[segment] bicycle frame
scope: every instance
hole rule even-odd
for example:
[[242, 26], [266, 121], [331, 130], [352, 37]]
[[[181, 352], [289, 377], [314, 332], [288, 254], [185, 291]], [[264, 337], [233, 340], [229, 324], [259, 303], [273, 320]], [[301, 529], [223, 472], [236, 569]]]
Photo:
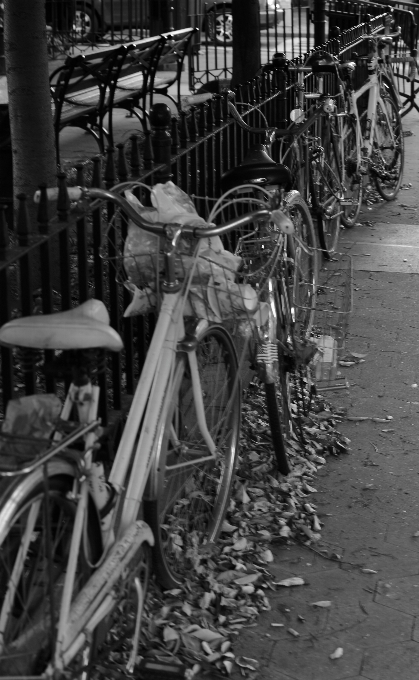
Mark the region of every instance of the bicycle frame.
[[[388, 117], [387, 111], [380, 93], [380, 82], [378, 73], [372, 73], [361, 87], [356, 91], [349, 92], [349, 113], [353, 118], [356, 125], [357, 147], [357, 163], [359, 168], [366, 171], [363, 165], [371, 159], [374, 147], [373, 139], [376, 126], [377, 110], [377, 104], [381, 104], [381, 109], [385, 116], [389, 130], [393, 138], [392, 127]], [[366, 115], [366, 133], [364, 137], [361, 127], [361, 119], [358, 109], [358, 101], [367, 91], [369, 94]]]
[[[128, 469], [132, 465], [116, 538], [119, 545], [135, 524], [153, 461], [155, 435], [165, 402], [165, 397], [169, 393], [173, 376], [178, 341], [186, 335], [183, 320], [184, 292], [164, 293], [156, 326], [143, 370], [132, 403], [124, 430], [108, 480], [121, 496]], [[121, 570], [115, 571], [116, 564], [111, 555], [111, 569], [97, 570], [82, 590], [83, 596], [71, 603], [76, 563], [83, 527], [82, 517], [87, 509], [87, 482], [84, 482], [77, 511], [75, 527], [69, 558], [69, 569], [66, 575], [58, 628], [55, 667], [59, 669], [68, 664], [85, 643], [86, 633], [89, 629], [93, 631], [99, 621], [111, 611], [115, 601], [111, 591]], [[191, 350], [188, 357], [199, 427], [201, 434], [209, 449], [209, 455], [198, 462], [215, 460], [216, 448], [206, 425], [203, 403], [195, 351]], [[152, 544], [151, 530], [144, 530], [142, 535], [133, 531], [132, 541], [145, 540]], [[113, 543], [112, 528], [109, 521], [103, 532], [107, 550]], [[135, 444], [140, 424], [144, 420], [148, 427], [143, 427], [137, 444]], [[200, 321], [200, 330], [207, 326], [209, 322]], [[92, 607], [91, 596], [95, 593], [96, 606]], [[117, 507], [112, 510], [114, 522]], [[108, 552], [105, 565], [109, 558]]]
[[[152, 532], [145, 523], [136, 520], [153, 461], [156, 430], [164, 408], [168, 408], [166, 395], [170, 394], [179, 339], [185, 336], [183, 313], [186, 295], [184, 290], [172, 293], [164, 293], [161, 307], [153, 337], [109, 478], [122, 503], [119, 525], [115, 537], [113, 532], [119, 502], [107, 515], [101, 527], [104, 551], [96, 570], [72, 602], [78, 556], [83, 538], [89, 495], [89, 474], [96, 435], [92, 432], [87, 435], [83, 463], [83, 474], [73, 490], [73, 496], [78, 499], [70, 548], [64, 580], [56, 639], [55, 657], [43, 677], [52, 677], [55, 671], [64, 669], [79, 652], [100, 621], [111, 612], [118, 598], [112, 591], [134, 553], [143, 541], [153, 544]], [[96, 421], [100, 389], [89, 384], [80, 388], [71, 385], [61, 414], [67, 420], [76, 400], [81, 422]], [[207, 428], [195, 350], [193, 347], [187, 354], [199, 429], [209, 451], [209, 455], [192, 463], [216, 460], [216, 446]], [[9, 591], [3, 603], [0, 625], [0, 649], [2, 625], [14, 597], [13, 584], [18, 583], [23, 566], [26, 541], [30, 540], [39, 507], [35, 502], [31, 510], [20, 553], [16, 561]], [[208, 322], [203, 319], [196, 325], [200, 333], [207, 328]], [[122, 492], [131, 465], [126, 495], [122, 501]], [[140, 425], [143, 421], [147, 423], [136, 442]], [[143, 601], [143, 593], [139, 592], [139, 600]], [[88, 392], [90, 399], [82, 399]]]

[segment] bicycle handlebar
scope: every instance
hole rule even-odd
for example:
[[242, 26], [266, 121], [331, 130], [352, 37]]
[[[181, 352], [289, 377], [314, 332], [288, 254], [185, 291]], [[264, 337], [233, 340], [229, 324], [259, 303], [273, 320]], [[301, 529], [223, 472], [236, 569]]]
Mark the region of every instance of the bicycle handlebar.
[[[196, 238], [203, 238], [223, 235], [237, 228], [259, 219], [271, 218], [279, 228], [283, 230], [283, 213], [279, 210], [270, 211], [266, 209], [259, 210], [229, 221], [219, 226], [198, 227], [191, 225], [183, 225], [175, 223], [151, 223], [145, 220], [131, 205], [124, 197], [111, 191], [97, 188], [71, 187], [67, 189], [70, 200], [80, 202], [91, 199], [97, 199], [101, 201], [109, 201], [121, 208], [136, 225], [149, 232], [171, 238], [170, 232], [174, 229], [181, 228], [183, 233], [189, 234]], [[53, 201], [58, 199], [58, 188], [47, 188], [47, 199]], [[40, 202], [41, 193], [38, 189], [34, 196], [35, 204]], [[93, 205], [88, 205], [91, 210]]]

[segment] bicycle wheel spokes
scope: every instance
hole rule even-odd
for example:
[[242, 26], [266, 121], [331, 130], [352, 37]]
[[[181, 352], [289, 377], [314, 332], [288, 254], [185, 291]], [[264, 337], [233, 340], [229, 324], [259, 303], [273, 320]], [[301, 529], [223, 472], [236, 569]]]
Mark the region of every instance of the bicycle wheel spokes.
[[170, 402], [161, 432], [158, 437], [159, 447], [156, 458], [157, 494], [155, 501], [146, 503], [145, 512], [155, 534], [155, 568], [160, 581], [166, 588], [182, 582], [196, 559], [200, 546], [216, 539], [228, 504], [236, 461], [240, 415], [240, 395], [236, 354], [228, 333], [222, 327], [213, 326], [199, 339], [196, 351], [207, 428], [217, 448], [216, 454], [211, 456], [198, 424], [198, 415], [192, 388], [192, 381], [186, 359], [180, 360], [176, 370]]
[[[51, 658], [55, 639], [55, 631], [66, 569], [74, 517], [74, 505], [69, 502], [61, 490], [62, 482], [54, 484], [47, 496], [41, 484], [37, 492], [19, 508], [3, 535], [0, 551], [0, 674], [20, 676], [42, 674]], [[76, 581], [76, 586], [86, 578], [87, 563], [80, 566]], [[49, 522], [44, 522], [48, 512]]]
[[399, 192], [403, 177], [404, 157], [404, 139], [400, 115], [392, 97], [383, 97], [377, 103], [377, 112], [373, 143], [374, 144], [370, 167], [378, 191], [385, 200], [393, 200]]
[[340, 231], [341, 211], [340, 199], [342, 198], [342, 188], [339, 176], [337, 160], [333, 150], [327, 160], [320, 158], [314, 163], [316, 167], [314, 171], [315, 175], [314, 185], [317, 196], [318, 208], [321, 215], [321, 229], [319, 234], [321, 245], [326, 255], [330, 255], [336, 251]]
[[305, 337], [310, 331], [313, 321], [316, 302], [316, 289], [318, 272], [317, 251], [318, 245], [315, 231], [309, 210], [305, 202], [297, 192], [290, 192], [286, 200], [289, 215], [294, 225], [294, 234], [291, 257], [291, 298], [292, 310], [297, 334], [301, 337]]
[[357, 140], [356, 129], [348, 117], [348, 120], [344, 120], [342, 131], [342, 143], [341, 147], [342, 159], [342, 179], [345, 203], [342, 207], [342, 212], [341, 219], [344, 226], [350, 228], [355, 225], [361, 208], [363, 191], [362, 180], [359, 165], [360, 159], [357, 146]]

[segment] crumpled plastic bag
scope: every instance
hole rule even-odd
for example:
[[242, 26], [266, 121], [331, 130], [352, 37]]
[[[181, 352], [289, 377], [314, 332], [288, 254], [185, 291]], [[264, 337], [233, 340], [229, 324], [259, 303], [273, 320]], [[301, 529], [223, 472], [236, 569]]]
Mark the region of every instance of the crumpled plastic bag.
[[[175, 274], [182, 281], [195, 265], [190, 288], [190, 303], [185, 306], [185, 314], [216, 320], [218, 316], [208, 305], [205, 289], [211, 277], [215, 277], [219, 280], [234, 282], [236, 272], [243, 259], [225, 250], [219, 236], [200, 239], [196, 250], [197, 240], [182, 235], [178, 240], [175, 264]], [[127, 278], [125, 285], [134, 297], [125, 312], [125, 316], [132, 316], [145, 313], [157, 305], [157, 296], [158, 280], [164, 267], [164, 255], [160, 251], [160, 238], [129, 221], [128, 232], [124, 248], [124, 267]], [[167, 222], [204, 227], [209, 225], [197, 214], [194, 204], [188, 195], [171, 182], [165, 184], [157, 184], [151, 191], [151, 198], [154, 208], [145, 207], [130, 190], [125, 190], [125, 197], [134, 209], [148, 222]]]
[[[49, 438], [55, 428], [61, 412], [62, 407], [60, 399], [54, 394], [45, 394], [41, 395], [32, 395], [10, 400], [7, 406], [5, 419], [2, 424], [1, 431], [7, 437], [0, 438], [0, 456], [23, 457], [28, 458], [35, 457], [38, 452], [46, 447], [45, 441]], [[24, 440], [24, 438], [44, 440], [38, 443]], [[14, 439], [8, 437], [16, 437]]]

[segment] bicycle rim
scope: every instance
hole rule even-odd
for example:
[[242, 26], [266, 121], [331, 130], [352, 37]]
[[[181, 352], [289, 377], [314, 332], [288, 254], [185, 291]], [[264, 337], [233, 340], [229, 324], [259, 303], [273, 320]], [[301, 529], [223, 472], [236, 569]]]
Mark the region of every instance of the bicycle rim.
[[343, 122], [342, 133], [342, 179], [344, 190], [344, 200], [351, 201], [351, 205], [343, 205], [342, 210], [341, 221], [345, 227], [351, 228], [355, 225], [358, 218], [362, 203], [363, 193], [363, 188], [359, 165], [356, 129], [351, 121], [348, 119]]
[[154, 499], [145, 503], [145, 516], [155, 535], [154, 566], [158, 580], [167, 589], [184, 582], [202, 546], [217, 539], [229, 501], [238, 451], [240, 420], [240, 385], [236, 353], [230, 336], [222, 326], [212, 326], [199, 337], [196, 352], [207, 425], [210, 434], [217, 447], [217, 460], [211, 459], [202, 463], [196, 464], [193, 460], [208, 455], [208, 450], [199, 429], [188, 364], [186, 357], [178, 360], [168, 404], [160, 431], [157, 436], [158, 447], [155, 466], [150, 483]]
[[321, 156], [312, 162], [312, 178], [313, 188], [316, 199], [316, 211], [318, 215], [319, 237], [321, 247], [326, 257], [332, 255], [336, 250], [339, 238], [341, 218], [341, 209], [340, 200], [342, 196], [342, 187], [339, 176], [339, 164], [329, 131], [328, 136], [323, 140], [324, 148], [324, 156]]
[[378, 191], [383, 198], [388, 201], [395, 199], [400, 189], [403, 177], [404, 157], [404, 141], [401, 118], [395, 103], [391, 97], [381, 97], [381, 101], [377, 101], [377, 111], [373, 142], [373, 150], [370, 169]]
[[[0, 674], [20, 677], [30, 675], [42, 675], [52, 658], [55, 644], [56, 627], [75, 517], [75, 504], [67, 496], [73, 490], [74, 476], [63, 474], [48, 478], [48, 494], [44, 483], [40, 482], [25, 496], [20, 499], [12, 517], [3, 528], [0, 549], [0, 618], [2, 635], [0, 649]], [[100, 548], [97, 532], [87, 529], [83, 546], [88, 554], [81, 550], [77, 564], [74, 594], [78, 591], [90, 574], [89, 561], [98, 559]], [[72, 677], [88, 677], [82, 668], [86, 655], [80, 655], [71, 672]], [[7, 510], [7, 502], [0, 513], [0, 523]]]
[[288, 194], [285, 201], [289, 215], [294, 225], [294, 235], [292, 247], [291, 261], [292, 271], [290, 272], [292, 296], [292, 307], [297, 334], [301, 337], [306, 337], [310, 332], [313, 323], [316, 303], [316, 290], [318, 274], [318, 262], [317, 258], [318, 246], [316, 234], [310, 212], [307, 205], [298, 192], [293, 191]]

